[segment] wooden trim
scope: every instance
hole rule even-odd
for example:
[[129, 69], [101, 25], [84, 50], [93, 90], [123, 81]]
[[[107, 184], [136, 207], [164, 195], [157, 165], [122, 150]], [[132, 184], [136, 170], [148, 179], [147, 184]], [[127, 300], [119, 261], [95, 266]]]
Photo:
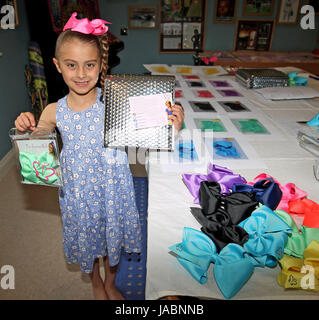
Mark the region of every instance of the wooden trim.
[[222, 52], [228, 53], [234, 59], [225, 61], [217, 60], [213, 65], [226, 67], [227, 66], [239, 67], [250, 68], [264, 68], [283, 67], [287, 67], [292, 66], [306, 71], [319, 76], [319, 59], [314, 60], [308, 60], [302, 61], [298, 60], [294, 61], [285, 61], [284, 59], [280, 61], [263, 61], [260, 59], [257, 61], [245, 61], [238, 59], [237, 54], [241, 54], [252, 55], [256, 54], [258, 56], [259, 52], [266, 55], [269, 54], [274, 54], [278, 53], [284, 55], [282, 57], [297, 54], [301, 54], [310, 55], [314, 57], [319, 58], [319, 55], [313, 54], [312, 52], [306, 51], [250, 51], [246, 50], [242, 51], [233, 51], [228, 50], [224, 51], [206, 51], [201, 54], [205, 56], [210, 55], [217, 55]]
[[15, 26], [16, 28], [19, 24], [18, 9], [17, 5], [16, 0], [14, 0], [15, 15]]
[[[286, 54], [296, 54], [294, 53], [300, 54], [304, 54], [311, 55], [318, 58], [317, 62], [319, 63], [319, 55], [313, 53], [308, 51], [263, 51], [263, 52], [270, 52], [268, 53], [271, 54], [281, 53]], [[239, 53], [250, 54], [256, 51], [242, 50], [233, 51], [235, 50], [208, 50], [210, 51], [205, 51], [201, 54], [207, 55], [208, 54], [213, 54], [221, 52], [225, 52], [232, 53], [232, 52]], [[308, 61], [305, 61], [305, 63], [308, 63], [308, 62]], [[257, 52], [262, 52], [261, 50]], [[313, 63], [313, 61], [311, 62], [309, 62], [310, 63]]]

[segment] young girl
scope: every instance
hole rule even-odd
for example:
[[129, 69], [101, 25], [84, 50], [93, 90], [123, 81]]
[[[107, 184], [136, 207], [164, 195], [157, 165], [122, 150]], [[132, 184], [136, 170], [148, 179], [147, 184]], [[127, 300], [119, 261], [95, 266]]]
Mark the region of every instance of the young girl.
[[[53, 129], [56, 125], [63, 140], [63, 149], [60, 156], [64, 185], [59, 191], [59, 197], [63, 226], [63, 243], [66, 259], [68, 263], [80, 264], [81, 270], [85, 273], [89, 273], [92, 281], [93, 292], [95, 299], [124, 299], [115, 285], [116, 268], [120, 258], [121, 248], [128, 252], [141, 252], [141, 233], [138, 213], [136, 208], [133, 183], [126, 153], [115, 148], [103, 148], [103, 138], [104, 104], [100, 101], [102, 96], [101, 89], [96, 87], [97, 82], [100, 74], [102, 90], [107, 72], [107, 56], [108, 50], [106, 21], [100, 20], [76, 19], [76, 13], [74, 13], [57, 39], [55, 56], [53, 62], [69, 88], [69, 94], [55, 103], [49, 104], [43, 111], [39, 123], [48, 123]], [[15, 121], [16, 128], [22, 132], [28, 129], [35, 130], [35, 120], [32, 113], [27, 112], [21, 114]], [[170, 118], [174, 124], [176, 129], [180, 130], [184, 118], [182, 107], [174, 104]], [[99, 260], [103, 256], [105, 271], [105, 281], [103, 282], [99, 270]]]

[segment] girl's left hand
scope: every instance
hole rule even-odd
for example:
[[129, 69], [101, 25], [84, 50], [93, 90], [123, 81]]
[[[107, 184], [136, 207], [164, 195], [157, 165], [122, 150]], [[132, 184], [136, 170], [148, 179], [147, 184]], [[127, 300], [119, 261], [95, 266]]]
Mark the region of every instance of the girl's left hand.
[[168, 116], [174, 124], [176, 130], [179, 131], [181, 130], [183, 121], [184, 121], [184, 111], [182, 106], [178, 104], [176, 104], [171, 107], [172, 114]]

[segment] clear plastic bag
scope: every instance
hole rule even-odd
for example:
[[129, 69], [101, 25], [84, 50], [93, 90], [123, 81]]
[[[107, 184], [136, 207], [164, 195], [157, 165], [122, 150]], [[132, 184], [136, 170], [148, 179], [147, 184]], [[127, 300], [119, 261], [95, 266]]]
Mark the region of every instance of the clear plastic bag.
[[15, 128], [10, 129], [9, 134], [15, 152], [17, 164], [20, 172], [21, 179], [21, 183], [28, 184], [45, 185], [47, 186], [58, 187], [62, 186], [62, 173], [60, 165], [60, 160], [59, 149], [56, 130], [45, 126], [39, 126], [33, 131], [29, 130], [25, 132], [21, 132]]

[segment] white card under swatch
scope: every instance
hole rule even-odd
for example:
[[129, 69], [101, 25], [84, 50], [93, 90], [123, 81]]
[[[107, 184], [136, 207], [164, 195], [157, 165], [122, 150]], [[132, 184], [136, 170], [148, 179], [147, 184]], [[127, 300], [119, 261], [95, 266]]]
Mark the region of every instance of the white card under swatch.
[[162, 94], [158, 94], [142, 96], [136, 96], [128, 98], [130, 106], [131, 113], [135, 129], [139, 129], [160, 126], [164, 126], [168, 124], [168, 116], [166, 112], [166, 107], [165, 103], [168, 99], [172, 103], [172, 97], [171, 93], [166, 93]]

